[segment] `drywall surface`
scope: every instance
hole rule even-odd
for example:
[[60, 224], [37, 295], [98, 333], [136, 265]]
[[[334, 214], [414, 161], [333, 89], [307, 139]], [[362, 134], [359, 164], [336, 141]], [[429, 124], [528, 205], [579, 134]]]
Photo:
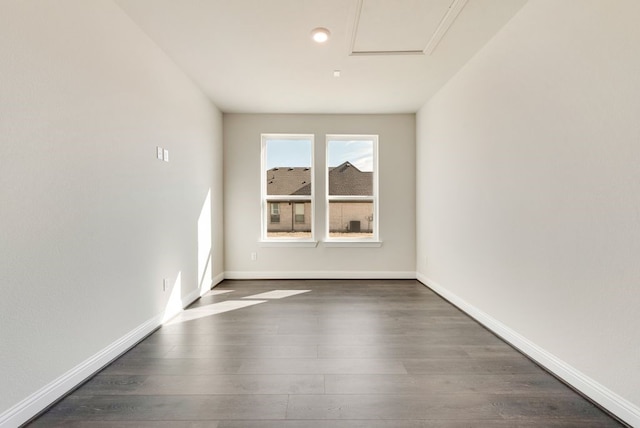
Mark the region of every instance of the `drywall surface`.
[[[225, 237], [225, 270], [248, 276], [264, 274], [269, 277], [317, 276], [323, 272], [327, 274], [334, 273], [339, 277], [349, 272], [389, 272], [391, 276], [415, 272], [415, 115], [274, 115], [224, 114], [224, 194]], [[261, 231], [260, 215], [261, 211], [260, 199], [261, 133], [292, 133], [315, 134], [314, 156], [315, 168], [313, 175], [316, 199], [314, 214], [317, 238], [320, 242], [326, 234], [325, 172], [325, 135], [330, 134], [379, 134], [379, 189], [380, 237], [383, 243], [381, 248], [328, 248], [321, 242], [314, 248], [293, 248], [289, 247], [267, 248], [259, 246]], [[251, 261], [251, 252], [257, 252], [257, 260]]]
[[[201, 284], [211, 286], [203, 265], [211, 248], [214, 255], [212, 276], [222, 272], [222, 115], [182, 72], [147, 38], [113, 2], [105, 0], [52, 2], [4, 1], [0, 4], [0, 240], [0, 414], [164, 310], [175, 287], [181, 287], [179, 295], [190, 295]], [[170, 163], [156, 159], [156, 145], [169, 150]], [[163, 292], [163, 278], [169, 279], [169, 290]]]
[[637, 117], [640, 110], [640, 26], [640, 3], [633, 1], [578, 0], [572, 1], [537, 0], [529, 2], [449, 83], [417, 113], [417, 272], [446, 289], [634, 405], [640, 405], [640, 331], [637, 324], [640, 305], [640, 122]]

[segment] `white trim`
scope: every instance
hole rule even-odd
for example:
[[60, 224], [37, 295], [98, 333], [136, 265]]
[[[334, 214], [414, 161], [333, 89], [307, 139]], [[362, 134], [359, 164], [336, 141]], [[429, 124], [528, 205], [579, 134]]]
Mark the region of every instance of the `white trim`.
[[351, 202], [356, 202], [360, 201], [367, 202], [373, 202], [374, 198], [374, 196], [364, 196], [356, 195], [352, 196], [346, 195], [329, 195], [330, 200], [340, 202], [340, 201]]
[[225, 271], [225, 279], [234, 279], [238, 280], [247, 279], [255, 280], [260, 279], [416, 279], [415, 271]]
[[161, 313], [148, 320], [108, 346], [51, 382], [7, 410], [0, 415], [0, 427], [7, 428], [17, 427], [31, 419], [98, 371], [142, 340], [159, 326], [164, 315]]
[[213, 277], [211, 289], [215, 288], [215, 287], [225, 279], [225, 274], [224, 271]]
[[207, 288], [203, 293], [200, 288], [197, 288], [182, 299], [182, 305], [183, 309], [185, 308], [195, 301], [207, 292], [211, 290], [211, 287]]
[[378, 248], [382, 246], [383, 242], [381, 241], [377, 241], [373, 240], [369, 241], [361, 240], [348, 240], [332, 240], [324, 241], [322, 245], [325, 247], [344, 247], [355, 248], [362, 247], [360, 248], [373, 247]]
[[357, 37], [361, 14], [364, 0], [356, 0], [357, 2], [356, 8], [355, 19], [352, 27], [351, 42], [349, 51], [349, 55], [353, 55], [355, 47], [356, 39]]
[[431, 280], [422, 273], [417, 272], [416, 276], [418, 280], [463, 311], [517, 349], [596, 403], [630, 425], [640, 427], [640, 408], [565, 362], [479, 309], [469, 303], [439, 284]]
[[454, 0], [444, 17], [443, 17], [423, 51], [424, 54], [430, 56], [435, 50], [444, 36], [455, 21], [457, 17], [467, 3], [467, 0]]
[[[34, 417], [92, 376], [114, 360], [130, 349], [162, 325], [162, 321], [167, 314], [163, 312], [153, 317], [132, 330], [106, 347], [13, 406], [0, 415], [0, 428], [16, 428]], [[201, 289], [197, 288], [180, 300], [184, 309], [201, 296]], [[224, 279], [224, 272], [214, 277], [211, 289]], [[169, 316], [173, 317], [183, 310], [179, 310]]]
[[[598, 404], [632, 426], [640, 426], [640, 408], [571, 366], [443, 287], [422, 274], [411, 271], [325, 271], [271, 272], [228, 271], [216, 275], [212, 282], [212, 288], [225, 279], [417, 279], [438, 294], [462, 310], [477, 321]], [[0, 428], [15, 428], [32, 418], [135, 345], [161, 325], [164, 313], [154, 316], [105, 348], [18, 403], [0, 414]], [[195, 291], [182, 300], [185, 308], [200, 296]]]
[[301, 247], [314, 248], [318, 246], [318, 241], [298, 240], [278, 240], [274, 239], [272, 240], [267, 240], [259, 241], [258, 244], [259, 247], [267, 248], [272, 247]]
[[[185, 308], [195, 301], [199, 297], [201, 297], [205, 295], [214, 288], [221, 282], [224, 280], [224, 271], [215, 276], [211, 281], [208, 287], [201, 287], [195, 291], [199, 291], [197, 297], [191, 300], [191, 294], [187, 296], [187, 298], [183, 300], [183, 308]], [[184, 301], [188, 301], [188, 303], [184, 305]]]

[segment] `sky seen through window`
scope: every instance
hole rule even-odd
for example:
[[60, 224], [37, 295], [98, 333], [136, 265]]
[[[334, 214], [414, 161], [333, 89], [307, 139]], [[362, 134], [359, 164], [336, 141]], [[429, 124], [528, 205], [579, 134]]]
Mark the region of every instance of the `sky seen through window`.
[[[275, 167], [311, 167], [311, 140], [275, 140], [267, 140], [266, 168], [271, 169]], [[330, 141], [328, 153], [328, 167], [334, 167], [348, 161], [362, 171], [373, 172], [373, 141], [362, 140], [350, 141]]]

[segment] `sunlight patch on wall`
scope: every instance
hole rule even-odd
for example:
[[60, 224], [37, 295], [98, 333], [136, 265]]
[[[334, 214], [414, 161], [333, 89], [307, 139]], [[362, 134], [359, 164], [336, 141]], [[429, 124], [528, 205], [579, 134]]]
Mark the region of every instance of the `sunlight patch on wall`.
[[176, 280], [171, 290], [170, 296], [166, 305], [162, 321], [164, 323], [180, 312], [183, 308], [182, 298], [181, 281], [181, 271], [179, 271]]
[[211, 190], [209, 189], [201, 210], [197, 225], [198, 265], [198, 284], [201, 296], [211, 289], [212, 274], [212, 246], [211, 221]]

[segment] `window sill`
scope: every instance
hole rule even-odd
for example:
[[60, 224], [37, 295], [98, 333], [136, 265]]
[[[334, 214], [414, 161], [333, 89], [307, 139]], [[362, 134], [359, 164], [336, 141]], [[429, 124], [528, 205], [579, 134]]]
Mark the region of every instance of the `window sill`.
[[356, 247], [365, 248], [367, 247], [372, 248], [378, 248], [382, 246], [383, 241], [375, 241], [371, 240], [365, 241], [359, 240], [361, 241], [355, 240], [329, 240], [323, 242], [323, 246], [328, 247], [345, 247], [358, 248]]
[[258, 242], [259, 246], [264, 248], [275, 247], [299, 247], [314, 248], [318, 246], [318, 241], [312, 240], [262, 240]]

